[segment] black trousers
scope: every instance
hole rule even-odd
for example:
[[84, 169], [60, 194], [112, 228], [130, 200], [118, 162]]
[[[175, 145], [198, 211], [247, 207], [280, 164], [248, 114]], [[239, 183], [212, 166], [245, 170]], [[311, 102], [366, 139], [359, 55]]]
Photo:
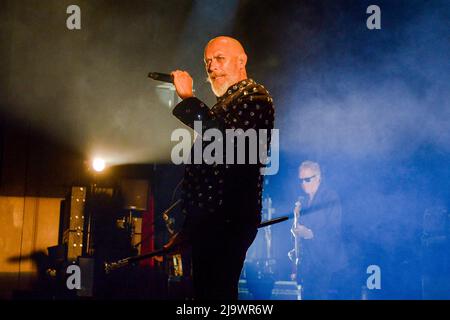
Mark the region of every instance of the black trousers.
[[192, 245], [192, 257], [194, 296], [195, 300], [238, 300], [238, 285], [239, 279], [246, 255], [248, 249], [256, 237], [257, 231], [256, 227], [244, 229], [223, 224], [218, 226], [211, 227], [198, 232], [199, 234], [195, 235]]

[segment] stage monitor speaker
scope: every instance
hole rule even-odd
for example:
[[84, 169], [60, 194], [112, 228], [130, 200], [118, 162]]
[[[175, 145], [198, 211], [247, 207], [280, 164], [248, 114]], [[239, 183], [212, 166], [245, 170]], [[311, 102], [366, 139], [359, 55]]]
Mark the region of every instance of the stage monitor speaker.
[[[265, 285], [264, 281], [256, 284], [250, 284], [244, 279], [240, 279], [238, 286], [239, 300], [260, 300], [261, 294], [265, 295], [263, 300], [301, 300], [301, 287], [294, 281], [276, 281], [270, 286], [272, 290], [268, 293], [256, 292], [262, 289], [262, 291], [266, 291]], [[249, 284], [252, 287], [249, 289]]]
[[149, 181], [140, 179], [126, 179], [121, 181], [121, 193], [123, 197], [124, 203], [124, 209], [130, 210], [143, 211], [147, 211], [148, 200], [149, 186]]

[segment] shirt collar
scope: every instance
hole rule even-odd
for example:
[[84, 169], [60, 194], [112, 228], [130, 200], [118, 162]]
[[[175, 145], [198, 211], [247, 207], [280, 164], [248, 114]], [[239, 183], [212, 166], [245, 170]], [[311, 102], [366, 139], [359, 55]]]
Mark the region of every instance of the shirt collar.
[[254, 80], [250, 78], [249, 79], [245, 79], [238, 82], [230, 86], [227, 90], [221, 97], [217, 97], [217, 102], [221, 102], [225, 100], [226, 98], [234, 93], [239, 90], [245, 87], [250, 84], [254, 84]]

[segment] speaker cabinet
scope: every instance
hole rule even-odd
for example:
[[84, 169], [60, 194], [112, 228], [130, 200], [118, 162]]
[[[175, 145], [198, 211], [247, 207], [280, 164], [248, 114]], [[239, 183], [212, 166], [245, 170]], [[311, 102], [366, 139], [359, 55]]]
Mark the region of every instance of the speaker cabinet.
[[85, 217], [84, 213], [86, 198], [86, 187], [72, 187], [70, 193], [64, 201], [64, 205], [62, 205], [62, 230], [60, 230], [62, 237], [62, 243], [66, 246], [67, 260], [74, 263], [82, 253], [84, 224]]

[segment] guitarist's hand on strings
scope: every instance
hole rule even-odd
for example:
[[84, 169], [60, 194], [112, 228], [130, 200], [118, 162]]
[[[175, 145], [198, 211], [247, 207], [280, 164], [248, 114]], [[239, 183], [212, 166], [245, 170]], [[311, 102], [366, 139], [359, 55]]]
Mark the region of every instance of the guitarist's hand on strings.
[[292, 230], [295, 235], [295, 236], [299, 236], [305, 239], [312, 239], [314, 236], [312, 230], [303, 225], [299, 224], [297, 226], [292, 229], [294, 230]]
[[295, 204], [294, 213], [294, 217], [295, 217], [294, 221], [294, 225], [291, 231], [295, 237], [299, 236], [305, 239], [312, 239], [314, 236], [312, 230], [303, 225], [298, 222], [300, 217], [301, 207], [301, 202], [297, 201]]

